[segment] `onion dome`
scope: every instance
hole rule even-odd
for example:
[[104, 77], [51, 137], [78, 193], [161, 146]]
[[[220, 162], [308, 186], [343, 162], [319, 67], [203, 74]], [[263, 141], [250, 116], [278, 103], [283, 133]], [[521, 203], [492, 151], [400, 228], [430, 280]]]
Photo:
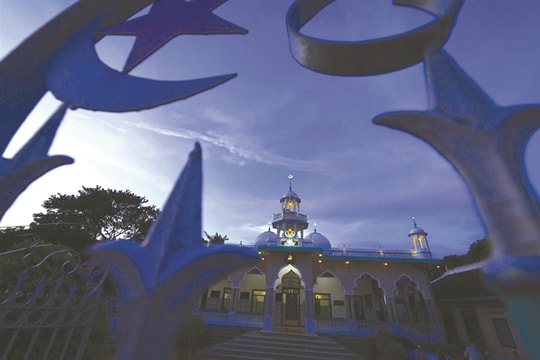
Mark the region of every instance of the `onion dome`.
[[269, 230], [258, 235], [256, 238], [255, 246], [266, 246], [270, 245], [270, 246], [279, 244], [279, 238], [277, 234]]
[[416, 226], [412, 228], [411, 229], [408, 234], [408, 236], [414, 235], [417, 234], [427, 234], [423, 229], [417, 226]]
[[418, 226], [417, 226], [414, 216], [413, 218], [413, 226], [410, 230], [408, 234], [409, 237], [413, 235], [418, 235], [420, 234], [427, 235], [427, 234], [423, 229]]
[[303, 240], [303, 246], [308, 247], [313, 247], [327, 249], [331, 249], [331, 244], [329, 240], [323, 235], [315, 230], [313, 230], [315, 231], [306, 236]]
[[281, 197], [280, 202], [282, 202], [285, 200], [289, 199], [293, 199], [297, 201], [298, 203], [302, 201], [301, 200], [297, 194], [295, 192], [290, 189]]

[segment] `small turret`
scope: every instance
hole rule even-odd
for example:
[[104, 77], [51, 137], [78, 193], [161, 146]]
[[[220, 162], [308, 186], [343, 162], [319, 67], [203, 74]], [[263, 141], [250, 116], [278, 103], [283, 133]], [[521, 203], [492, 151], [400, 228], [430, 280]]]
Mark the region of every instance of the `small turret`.
[[430, 252], [429, 243], [428, 245], [427, 236], [428, 234], [421, 228], [417, 226], [415, 219], [413, 216], [413, 228], [409, 231], [408, 236], [412, 243], [412, 250], [413, 254], [423, 252]]

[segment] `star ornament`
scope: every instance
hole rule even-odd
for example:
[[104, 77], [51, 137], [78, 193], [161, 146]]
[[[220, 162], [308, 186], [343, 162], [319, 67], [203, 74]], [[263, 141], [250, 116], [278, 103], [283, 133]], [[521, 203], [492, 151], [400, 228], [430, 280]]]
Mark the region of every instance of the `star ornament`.
[[430, 95], [434, 108], [427, 111], [405, 111], [382, 114], [374, 119], [375, 123], [407, 132], [427, 142], [449, 161], [467, 182], [487, 228], [494, 256], [513, 254], [540, 254], [540, 244], [537, 239], [540, 232], [540, 220], [538, 214], [537, 195], [528, 178], [524, 161], [525, 148], [528, 140], [540, 125], [540, 104], [532, 104], [504, 107], [498, 106], [444, 50], [431, 52], [426, 59], [425, 70]]
[[133, 35], [137, 37], [125, 65], [123, 71], [128, 72], [138, 65], [168, 42], [177, 36], [185, 34], [195, 35], [224, 34], [247, 34], [247, 30], [223, 19], [212, 12], [227, 0], [194, 0], [190, 1], [180, 0], [156, 0], [147, 15], [135, 18], [122, 23], [104, 28], [98, 32], [108, 35]]
[[198, 142], [188, 160], [158, 218], [153, 225], [143, 243], [130, 240], [115, 240], [103, 242], [95, 245], [88, 251], [93, 260], [103, 265], [108, 271], [111, 279], [115, 284], [120, 300], [117, 325], [115, 332], [117, 349], [113, 359], [118, 360], [127, 360], [168, 359], [178, 332], [178, 327], [190, 315], [194, 303], [205, 288], [222, 278], [226, 274], [254, 265], [259, 262], [259, 255], [254, 248], [226, 245], [204, 246], [201, 239], [202, 201], [202, 152]]

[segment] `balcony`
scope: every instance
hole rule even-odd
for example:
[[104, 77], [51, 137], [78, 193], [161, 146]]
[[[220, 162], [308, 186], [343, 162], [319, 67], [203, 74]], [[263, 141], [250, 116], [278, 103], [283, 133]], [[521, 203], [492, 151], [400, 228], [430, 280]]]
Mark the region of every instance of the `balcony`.
[[284, 211], [282, 212], [277, 214], [273, 214], [273, 222], [282, 221], [297, 221], [306, 223], [308, 222], [307, 217], [307, 215], [302, 214], [298, 212], [288, 211]]

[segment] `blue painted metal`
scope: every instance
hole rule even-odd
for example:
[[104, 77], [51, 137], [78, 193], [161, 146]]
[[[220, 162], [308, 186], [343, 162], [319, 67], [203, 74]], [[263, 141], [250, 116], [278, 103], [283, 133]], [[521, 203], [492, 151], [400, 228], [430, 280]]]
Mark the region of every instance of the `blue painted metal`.
[[45, 81], [45, 76], [49, 60], [61, 46], [80, 30], [100, 19], [106, 24], [116, 21], [122, 21], [150, 3], [150, 0], [82, 0], [76, 2], [50, 21], [24, 41], [0, 62], [0, 110], [2, 126], [2, 132], [0, 136], [0, 148], [5, 148], [18, 129], [35, 106], [48, 90]]
[[433, 13], [437, 18], [431, 23], [414, 31], [388, 38], [364, 42], [331, 42], [308, 37], [299, 33], [300, 28], [331, 0], [297, 0], [289, 10], [287, 21], [291, 53], [301, 64], [311, 69], [329, 74], [351, 76], [379, 74], [402, 68], [424, 60], [429, 93], [433, 108], [427, 111], [395, 112], [376, 116], [375, 123], [407, 132], [427, 142], [451, 163], [465, 180], [470, 188], [479, 212], [487, 229], [493, 253], [484, 270], [488, 284], [502, 299], [510, 310], [529, 354], [533, 358], [540, 358], [540, 345], [536, 336], [540, 331], [540, 221], [537, 203], [538, 199], [525, 171], [524, 152], [527, 141], [540, 124], [540, 104], [505, 107], [498, 107], [442, 48], [452, 28], [462, 1], [393, 1], [398, 4], [413, 6]]
[[[117, 351], [114, 359], [165, 359], [170, 355], [179, 325], [188, 317], [197, 298], [204, 289], [221, 278], [225, 274], [258, 262], [260, 257], [255, 249], [235, 246], [217, 245], [209, 247], [203, 245], [201, 236], [202, 194], [202, 155], [200, 145], [196, 144], [160, 215], [142, 244], [131, 240], [108, 241], [94, 246], [89, 251], [90, 255], [108, 269], [120, 296], [119, 312], [117, 327]], [[160, 329], [160, 331], [149, 331], [149, 329]]]
[[[102, 285], [106, 275], [103, 269], [89, 270], [81, 267], [79, 255], [73, 250], [61, 245], [44, 244], [38, 242], [0, 253], [0, 260], [3, 264], [0, 282], [2, 289], [0, 293], [0, 359], [81, 359], [88, 344], [89, 336], [95, 321], [101, 296]], [[37, 278], [34, 271], [44, 278]]]
[[[73, 158], [64, 155], [48, 156], [48, 152], [66, 111], [66, 105], [62, 105], [49, 119], [42, 127], [16, 154], [12, 159], [0, 158], [0, 219], [4, 216], [6, 212], [16, 199], [31, 183], [44, 174], [53, 169], [60, 166], [73, 163]], [[2, 154], [5, 149], [0, 148]], [[4, 136], [1, 132], [0, 136]]]
[[227, 0], [205, 0], [189, 1], [167, 0], [155, 0], [147, 15], [142, 16], [129, 20], [124, 23], [114, 25], [101, 29], [100, 33], [111, 35], [136, 35], [135, 43], [124, 66], [124, 72], [130, 71], [169, 41], [179, 35], [186, 34], [194, 35], [201, 34], [247, 34], [247, 30], [229, 22], [211, 12]]
[[[0, 135], [0, 149], [4, 150], [21, 124], [46, 91], [50, 90], [65, 103], [38, 133], [12, 160], [2, 159], [0, 166], [0, 198], [2, 205], [0, 216], [4, 214], [15, 199], [31, 182], [54, 167], [72, 162], [71, 158], [59, 156], [49, 157], [47, 152], [68, 106], [107, 111], [129, 111], [145, 109], [185, 98], [218, 85], [232, 78], [236, 74], [184, 81], [156, 81], [133, 77], [109, 68], [101, 62], [94, 48], [94, 32], [101, 21], [123, 20], [149, 2], [141, 1], [81, 0], [51, 21], [22, 44], [0, 64], [1, 99], [0, 108], [3, 118], [3, 131]], [[168, 358], [179, 326], [189, 313], [194, 299], [200, 291], [225, 273], [259, 259], [255, 249], [220, 246], [204, 247], [201, 240], [202, 168], [201, 150], [198, 144], [164, 208], [143, 245], [126, 240], [102, 244], [91, 251], [94, 257], [107, 265], [120, 293], [119, 317], [117, 322], [118, 344], [116, 359], [133, 359]], [[205, 32], [210, 33], [246, 33], [244, 29], [231, 24], [211, 13], [214, 8], [222, 4], [225, 0], [202, 0], [194, 3], [158, 0], [157, 6], [140, 22], [149, 21], [137, 29], [138, 40], [132, 56], [128, 60], [128, 69], [133, 67], [179, 33]], [[17, 321], [13, 324], [15, 332], [9, 341], [4, 357], [9, 357], [23, 323]], [[150, 38], [155, 40], [152, 45], [139, 45], [149, 30], [154, 30]], [[73, 334], [71, 329], [59, 358], [64, 357]], [[30, 356], [37, 335], [33, 335], [25, 357]], [[153, 23], [156, 17], [164, 17], [166, 21]], [[118, 27], [131, 26], [133, 21]], [[53, 339], [58, 331], [55, 327]]]
[[484, 269], [488, 286], [499, 295], [509, 309], [529, 355], [533, 358], [540, 358], [540, 344], [534, 334], [540, 333], [540, 311], [538, 307], [540, 300], [540, 219], [538, 211], [536, 193], [532, 187], [525, 171], [524, 152], [527, 141], [540, 124], [540, 104], [502, 107], [495, 104], [445, 51], [432, 51], [427, 57], [425, 70], [431, 97], [434, 102], [433, 109], [428, 111], [387, 113], [374, 118], [375, 123], [405, 131], [424, 140], [445, 157], [466, 181], [474, 198], [475, 203], [487, 229], [489, 239], [493, 249], [491, 258]]
[[290, 50], [293, 57], [302, 65], [312, 70], [333, 75], [350, 76], [359, 76], [381, 74], [404, 68], [423, 61], [429, 51], [442, 47], [448, 38], [462, 4], [462, 0], [440, 0], [434, 1], [412, 0], [393, 0], [394, 5], [408, 6], [428, 12], [435, 16], [434, 20], [414, 30], [398, 35], [375, 40], [363, 41], [329, 41], [304, 35], [299, 31], [314, 16], [334, 0], [297, 0], [290, 8], [287, 14], [286, 19]]
[[93, 36], [97, 23], [95, 23], [75, 34], [51, 57], [46, 75], [46, 82], [48, 87], [57, 98], [73, 106], [93, 110], [116, 112], [134, 111], [152, 108], [192, 96], [221, 84], [235, 77], [237, 74], [231, 74], [191, 80], [177, 81], [160, 81], [136, 77], [114, 70], [103, 63], [95, 50]]

